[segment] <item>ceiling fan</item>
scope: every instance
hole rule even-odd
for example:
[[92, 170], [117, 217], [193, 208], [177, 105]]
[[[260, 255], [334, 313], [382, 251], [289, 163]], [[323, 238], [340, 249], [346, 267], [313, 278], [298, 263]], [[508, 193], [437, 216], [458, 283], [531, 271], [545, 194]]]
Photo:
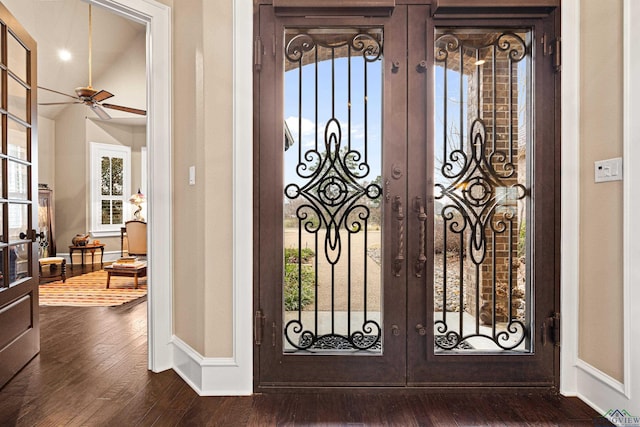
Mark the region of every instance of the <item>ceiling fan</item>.
[[139, 109], [112, 104], [102, 102], [114, 96], [113, 94], [105, 90], [97, 90], [92, 87], [92, 15], [91, 4], [89, 4], [89, 31], [88, 36], [89, 48], [89, 75], [88, 86], [75, 88], [75, 96], [55, 90], [40, 86], [37, 88], [75, 99], [74, 101], [62, 102], [52, 102], [40, 103], [37, 105], [52, 105], [75, 104], [84, 104], [91, 108], [100, 119], [107, 120], [112, 118], [105, 109], [106, 108], [117, 110], [140, 115], [146, 115], [146, 111]]

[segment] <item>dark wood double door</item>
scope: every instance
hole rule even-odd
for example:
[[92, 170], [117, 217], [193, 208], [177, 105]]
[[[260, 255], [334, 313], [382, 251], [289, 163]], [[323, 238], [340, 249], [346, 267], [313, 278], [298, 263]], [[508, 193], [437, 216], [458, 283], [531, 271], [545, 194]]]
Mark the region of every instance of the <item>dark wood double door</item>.
[[267, 3], [256, 7], [255, 102], [255, 382], [256, 391], [295, 387], [518, 386], [555, 387], [559, 349], [553, 344], [558, 328], [558, 200], [557, 63], [553, 54], [556, 13], [494, 10], [477, 20], [473, 11], [450, 10], [445, 14], [432, 14], [432, 5], [398, 4], [387, 10], [336, 12], [279, 8]]

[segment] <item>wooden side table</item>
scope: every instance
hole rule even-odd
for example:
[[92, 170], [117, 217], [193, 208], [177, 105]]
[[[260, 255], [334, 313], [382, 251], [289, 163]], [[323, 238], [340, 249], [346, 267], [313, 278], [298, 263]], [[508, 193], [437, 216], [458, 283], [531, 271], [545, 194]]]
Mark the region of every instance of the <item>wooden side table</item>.
[[108, 289], [110, 286], [110, 282], [111, 276], [121, 276], [134, 277], [134, 288], [137, 289], [138, 287], [138, 277], [146, 277], [146, 270], [147, 266], [145, 262], [144, 264], [136, 267], [115, 267], [111, 265], [104, 267], [104, 270], [108, 272], [106, 287]]
[[91, 258], [92, 266], [94, 263], [94, 257], [96, 250], [100, 250], [100, 263], [101, 269], [103, 265], [104, 244], [94, 245], [87, 245], [83, 246], [71, 245], [69, 247], [69, 253], [71, 261], [71, 268], [72, 270], [74, 265], [73, 260], [73, 254], [76, 250], [81, 252], [81, 266], [84, 267], [85, 252], [89, 251], [91, 254]]

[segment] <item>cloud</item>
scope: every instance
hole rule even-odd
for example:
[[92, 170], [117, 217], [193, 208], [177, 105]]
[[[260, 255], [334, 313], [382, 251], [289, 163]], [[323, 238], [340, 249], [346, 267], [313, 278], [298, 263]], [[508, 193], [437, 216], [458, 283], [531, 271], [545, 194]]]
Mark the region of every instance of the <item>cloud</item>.
[[[312, 120], [302, 117], [299, 124], [299, 117], [289, 116], [285, 121], [288, 127], [291, 134], [296, 142], [300, 141], [302, 139], [302, 143], [304, 147], [309, 147], [315, 145], [315, 124]], [[299, 125], [301, 128], [302, 137], [301, 139], [298, 134], [299, 130]]]

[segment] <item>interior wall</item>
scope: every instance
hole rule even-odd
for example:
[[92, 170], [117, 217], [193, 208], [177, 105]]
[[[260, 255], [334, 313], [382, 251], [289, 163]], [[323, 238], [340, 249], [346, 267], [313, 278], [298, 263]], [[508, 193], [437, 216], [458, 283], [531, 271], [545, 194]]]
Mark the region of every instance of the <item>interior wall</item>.
[[[203, 19], [207, 24], [203, 26], [204, 52], [204, 90], [204, 142], [204, 175], [206, 188], [205, 207], [205, 235], [210, 237], [204, 242], [207, 249], [207, 258], [204, 264], [207, 285], [205, 299], [206, 306], [205, 317], [206, 336], [205, 341], [205, 356], [233, 357], [233, 184], [233, 66], [233, 12], [233, 0], [227, 0], [214, 2], [203, 0]], [[253, 257], [248, 253], [246, 258], [237, 262], [253, 263]], [[251, 296], [246, 296], [247, 304], [251, 304]], [[251, 170], [252, 165], [247, 163], [247, 170]], [[252, 173], [247, 173], [247, 179], [251, 178]], [[247, 120], [251, 117], [248, 111]]]
[[[204, 75], [202, 0], [179, 0], [173, 7], [173, 76], [181, 76], [173, 81], [174, 122], [173, 153], [174, 187], [173, 237], [174, 245], [174, 334], [200, 354], [205, 355], [205, 323], [204, 319], [205, 303], [205, 285], [204, 266], [216, 252], [216, 236], [206, 236], [204, 198], [205, 200], [204, 173], [206, 165], [204, 161]], [[193, 165], [196, 170], [196, 185], [188, 185], [188, 168]]]
[[141, 155], [142, 147], [146, 147], [146, 126], [135, 126], [130, 128], [132, 135], [132, 159], [131, 194], [135, 193], [139, 189], [145, 188], [142, 182], [142, 159]]
[[38, 121], [38, 184], [47, 184], [51, 189], [55, 189], [55, 121], [39, 116]]
[[582, 0], [580, 5], [581, 11], [581, 71], [580, 180], [580, 249], [579, 358], [619, 381], [623, 381], [623, 217], [623, 181], [594, 183], [594, 161], [622, 156], [623, 150], [623, 37], [622, 0]]
[[56, 119], [55, 149], [55, 178], [56, 186], [54, 190], [56, 239], [58, 255], [68, 253], [68, 247], [74, 235], [87, 232], [87, 212], [85, 208], [88, 203], [87, 166], [86, 134], [85, 123], [87, 112], [82, 108], [73, 106], [64, 110]]
[[[175, 335], [205, 357], [233, 357], [233, 270], [232, 167], [233, 162], [232, 77], [232, 1], [187, 0], [174, 3], [174, 75], [179, 77], [174, 80], [174, 184], [175, 204], [174, 216], [175, 248], [174, 279]], [[196, 171], [196, 184], [188, 184], [188, 170], [192, 165]], [[252, 262], [251, 255], [247, 254], [246, 262]]]
[[[146, 35], [144, 30], [131, 42], [127, 50], [122, 52], [106, 72], [96, 78], [93, 87], [105, 89], [115, 95], [104, 102], [146, 110]], [[129, 120], [144, 121], [144, 117], [108, 108], [108, 114], [114, 118], [125, 118]]]

